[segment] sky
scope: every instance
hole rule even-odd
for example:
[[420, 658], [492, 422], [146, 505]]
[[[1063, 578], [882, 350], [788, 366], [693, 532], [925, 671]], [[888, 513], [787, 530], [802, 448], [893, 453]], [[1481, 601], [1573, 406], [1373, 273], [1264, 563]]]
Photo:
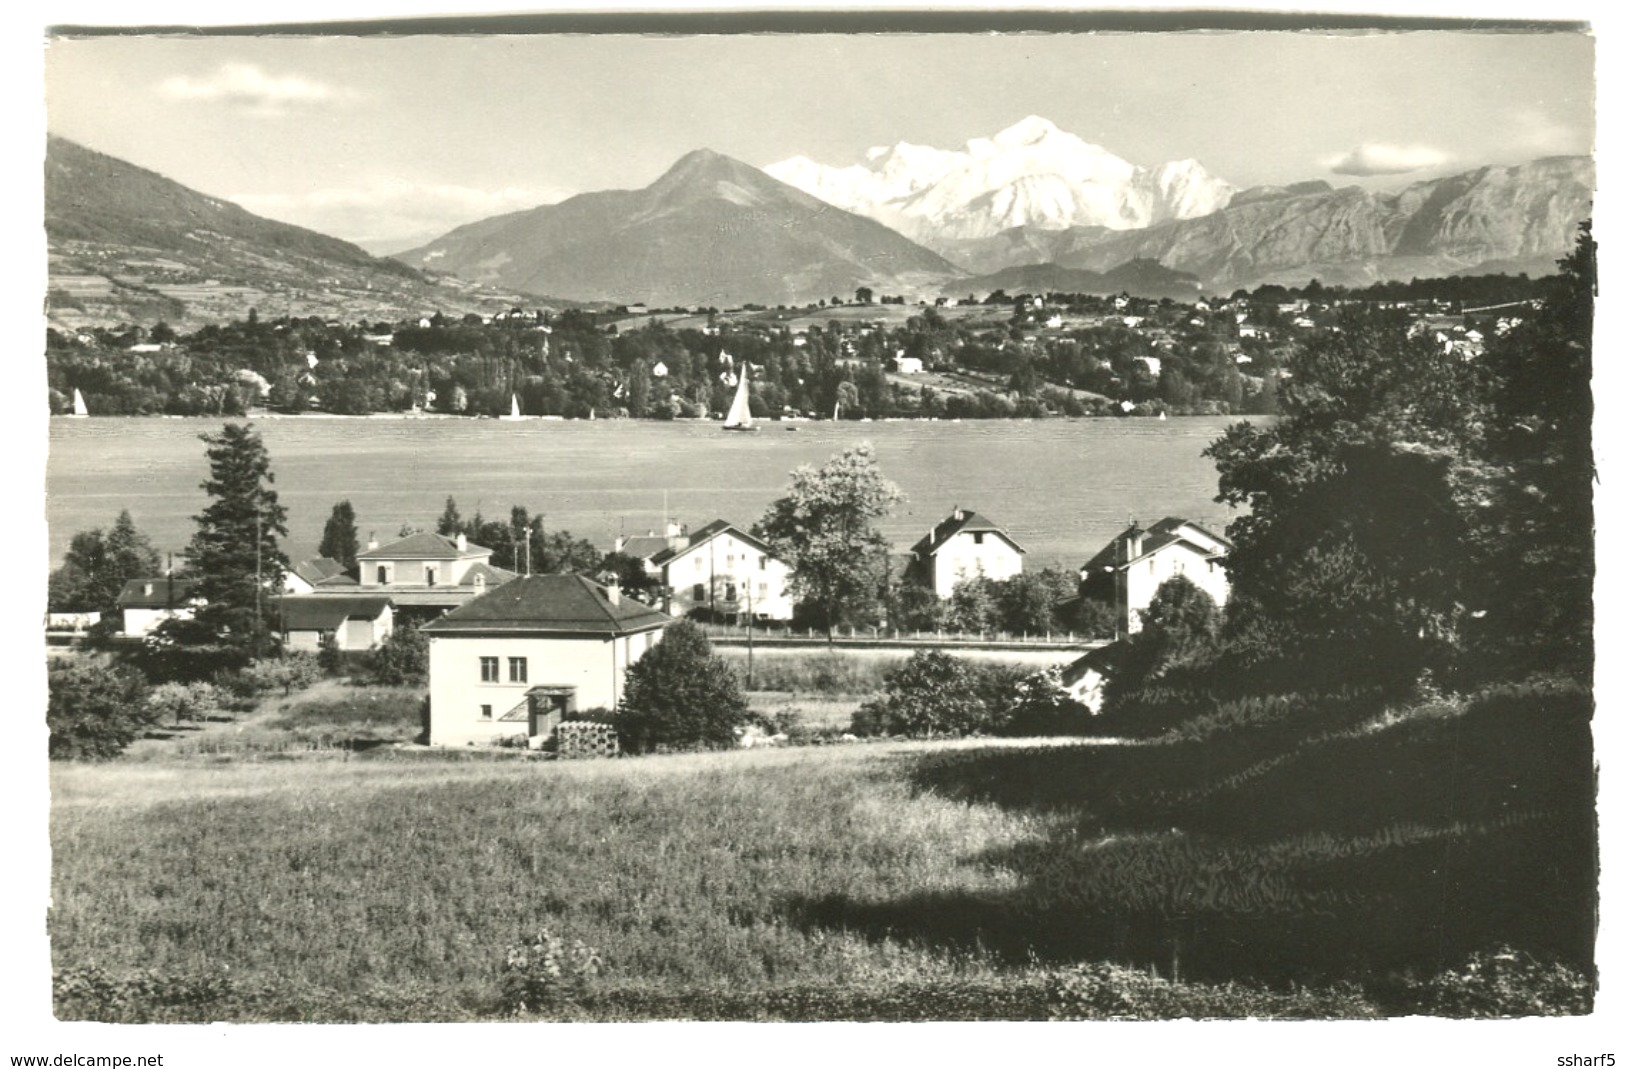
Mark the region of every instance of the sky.
[[1182, 33], [561, 35], [332, 36], [328, 35], [51, 37], [43, 55], [47, 130], [263, 214], [372, 246], [406, 248], [468, 221], [601, 189], [645, 187], [684, 153], [704, 146], [760, 167], [799, 154], [833, 166], [857, 163], [867, 148], [901, 141], [955, 149], [1035, 114], [1142, 167], [1190, 157], [1239, 187], [1317, 179], [1385, 188], [1480, 166], [1594, 150], [1594, 38], [1577, 32], [1186, 32]]

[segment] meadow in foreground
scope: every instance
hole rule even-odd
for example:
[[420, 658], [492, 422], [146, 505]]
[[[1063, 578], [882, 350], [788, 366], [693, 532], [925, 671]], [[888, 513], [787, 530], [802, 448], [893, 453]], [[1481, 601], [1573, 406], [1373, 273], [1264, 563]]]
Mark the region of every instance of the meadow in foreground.
[[410, 758], [390, 749], [288, 760], [209, 757], [53, 767], [53, 935], [59, 1016], [123, 1020], [467, 1020], [508, 1015], [501, 996], [506, 950], [542, 930], [597, 949], [604, 965], [595, 982], [541, 1015], [573, 1018], [920, 1019], [1136, 1016], [1373, 1016], [1397, 1013], [1558, 1013], [1587, 1011], [1596, 884], [1588, 702], [1571, 693], [1534, 691], [1312, 732], [1258, 729], [1198, 740], [1125, 746], [1005, 742], [893, 743], [549, 764], [490, 756]]

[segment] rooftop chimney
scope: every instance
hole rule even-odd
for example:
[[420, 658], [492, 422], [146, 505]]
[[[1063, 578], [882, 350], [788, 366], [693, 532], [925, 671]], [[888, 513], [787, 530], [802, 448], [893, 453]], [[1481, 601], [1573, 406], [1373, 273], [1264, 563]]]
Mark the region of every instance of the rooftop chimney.
[[369, 532], [369, 540], [366, 548], [369, 552], [378, 549], [379, 547], [375, 532]]
[[456, 547], [459, 552], [466, 552], [468, 548], [468, 541], [465, 533], [459, 532], [456, 538]]
[[965, 518], [965, 514], [963, 509], [956, 505], [953, 512], [953, 518], [955, 522], [962, 522]]
[[616, 578], [611, 577], [605, 588], [606, 597], [612, 606], [620, 606], [621, 596], [620, 587]]
[[143, 583], [143, 592], [144, 596], [151, 596], [154, 591], [154, 585], [150, 582]]

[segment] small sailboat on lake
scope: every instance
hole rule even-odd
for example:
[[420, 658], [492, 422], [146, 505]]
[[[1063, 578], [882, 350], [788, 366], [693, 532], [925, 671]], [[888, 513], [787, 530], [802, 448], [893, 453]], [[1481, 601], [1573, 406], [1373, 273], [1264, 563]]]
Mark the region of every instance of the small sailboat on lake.
[[529, 418], [521, 414], [519, 403], [517, 399], [517, 394], [512, 394], [511, 409], [509, 414], [498, 418], [505, 421], [515, 421], [524, 420]]
[[753, 421], [750, 408], [748, 382], [748, 364], [742, 361], [739, 366], [738, 384], [733, 401], [722, 425], [724, 430], [737, 431], [754, 431], [758, 430]]
[[71, 415], [74, 417], [86, 417], [89, 415], [88, 408], [80, 390], [76, 387], [73, 392], [72, 409]]

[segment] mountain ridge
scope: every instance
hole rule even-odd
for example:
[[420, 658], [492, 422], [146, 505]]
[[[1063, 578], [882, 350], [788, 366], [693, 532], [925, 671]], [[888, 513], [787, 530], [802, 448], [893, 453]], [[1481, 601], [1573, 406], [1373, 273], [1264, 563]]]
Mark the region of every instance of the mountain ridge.
[[63, 329], [164, 320], [179, 329], [242, 317], [252, 306], [265, 315], [290, 314], [356, 319], [395, 319], [438, 311], [454, 313], [509, 307], [524, 295], [482, 292], [458, 280], [435, 279], [397, 261], [376, 257], [354, 244], [309, 229], [260, 217], [233, 203], [189, 188], [148, 169], [50, 134], [44, 162], [44, 221], [49, 253], [46, 305], [49, 322]]
[[877, 222], [837, 208], [740, 161], [709, 149], [697, 149], [684, 155], [645, 189], [581, 193], [560, 202], [468, 224], [396, 258], [413, 267], [449, 270], [464, 277], [527, 290], [542, 289], [567, 296], [658, 304], [798, 303], [849, 294], [861, 285], [884, 290], [959, 276], [956, 266]]

